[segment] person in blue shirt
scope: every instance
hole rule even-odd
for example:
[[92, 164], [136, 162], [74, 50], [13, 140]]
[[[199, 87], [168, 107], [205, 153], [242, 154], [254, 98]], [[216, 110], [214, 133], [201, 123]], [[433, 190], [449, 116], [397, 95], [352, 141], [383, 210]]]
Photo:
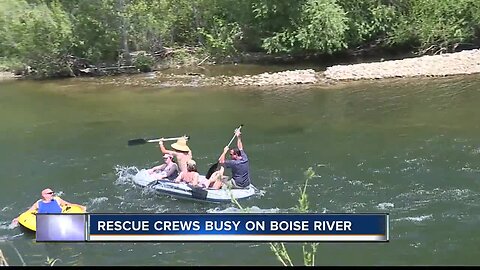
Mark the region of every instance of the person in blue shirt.
[[[45, 188], [41, 193], [42, 199], [38, 200], [32, 205], [28, 211], [34, 212], [33, 211], [37, 210], [37, 213], [62, 213], [62, 207], [70, 205], [74, 206], [78, 206], [86, 212], [86, 207], [81, 205], [71, 203], [64, 200], [59, 197], [55, 196], [55, 192], [49, 188]], [[18, 217], [11, 222], [15, 224], [18, 223]]]
[[[221, 187], [225, 183], [234, 188], [247, 188], [251, 182], [249, 174], [249, 161], [248, 157], [243, 148], [243, 144], [241, 138], [241, 133], [238, 129], [235, 133], [237, 140], [237, 148], [229, 149], [228, 145], [225, 147], [223, 152], [220, 156], [219, 161], [220, 166], [222, 166], [219, 171], [216, 172], [210, 177], [211, 181], [215, 181], [214, 185], [214, 189]], [[232, 178], [228, 180], [229, 179], [223, 176], [223, 167], [231, 169], [232, 173]], [[231, 159], [227, 160], [225, 156], [227, 152], [229, 152]]]

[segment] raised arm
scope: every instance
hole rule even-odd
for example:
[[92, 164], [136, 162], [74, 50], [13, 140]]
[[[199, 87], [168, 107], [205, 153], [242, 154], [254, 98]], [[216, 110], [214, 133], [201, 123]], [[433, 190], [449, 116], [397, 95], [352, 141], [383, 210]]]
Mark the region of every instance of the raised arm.
[[226, 146], [223, 151], [219, 158], [219, 163], [224, 164], [225, 162], [225, 156], [229, 149], [229, 148], [230, 147]]
[[159, 146], [162, 153], [164, 154], [168, 154], [175, 155], [176, 157], [176, 152], [174, 151], [168, 150], [164, 147], [163, 140], [160, 140], [159, 142]]
[[241, 151], [243, 151], [243, 145], [241, 139], [241, 132], [240, 130], [236, 130], [235, 134], [237, 137], [237, 148]]

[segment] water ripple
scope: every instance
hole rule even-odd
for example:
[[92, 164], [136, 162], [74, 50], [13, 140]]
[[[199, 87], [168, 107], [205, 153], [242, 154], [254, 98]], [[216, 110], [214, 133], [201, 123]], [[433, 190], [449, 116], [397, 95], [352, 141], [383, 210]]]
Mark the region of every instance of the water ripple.
[[430, 213], [430, 215], [426, 215], [411, 217], [405, 217], [392, 220], [394, 221], [411, 221], [417, 223], [421, 223], [423, 221], [433, 219], [433, 217]]
[[384, 202], [386, 203], [379, 203], [377, 206], [377, 208], [381, 210], [385, 210], [394, 208], [394, 204], [392, 203]]

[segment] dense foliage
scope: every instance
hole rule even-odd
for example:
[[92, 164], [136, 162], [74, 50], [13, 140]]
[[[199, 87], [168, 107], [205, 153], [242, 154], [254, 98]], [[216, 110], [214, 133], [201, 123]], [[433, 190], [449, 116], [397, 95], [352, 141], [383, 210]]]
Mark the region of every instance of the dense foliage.
[[165, 48], [199, 48], [210, 56], [219, 58], [248, 52], [318, 54], [325, 55], [368, 47], [395, 49], [406, 48], [419, 53], [435, 53], [452, 51], [465, 44], [479, 45], [480, 25], [480, 1], [475, 0], [290, 0], [93, 0], [1, 0], [0, 6], [0, 62], [12, 66], [29, 66], [41, 77], [72, 75], [73, 59], [82, 59], [92, 64], [130, 62], [130, 51], [145, 51], [140, 62], [144, 65], [151, 62], [150, 54], [165, 56]]

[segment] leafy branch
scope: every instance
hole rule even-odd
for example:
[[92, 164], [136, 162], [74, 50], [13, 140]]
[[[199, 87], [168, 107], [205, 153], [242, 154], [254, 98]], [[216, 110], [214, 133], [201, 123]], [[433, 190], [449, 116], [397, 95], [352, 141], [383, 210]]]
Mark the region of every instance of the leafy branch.
[[[309, 208], [308, 196], [306, 192], [307, 191], [308, 181], [314, 177], [315, 177], [315, 173], [311, 166], [304, 173], [306, 179], [303, 188], [299, 188], [300, 194], [298, 201], [298, 205], [296, 206], [296, 210], [301, 213], [307, 213]], [[270, 248], [275, 255], [278, 260], [285, 266], [294, 266], [284, 242], [276, 243], [269, 242]], [[302, 246], [303, 261], [305, 266], [315, 266], [315, 255], [317, 251], [318, 243], [304, 243]], [[239, 202], [232, 195], [231, 200], [242, 212], [248, 212], [249, 210], [241, 206]], [[310, 246], [310, 249], [307, 248]]]

